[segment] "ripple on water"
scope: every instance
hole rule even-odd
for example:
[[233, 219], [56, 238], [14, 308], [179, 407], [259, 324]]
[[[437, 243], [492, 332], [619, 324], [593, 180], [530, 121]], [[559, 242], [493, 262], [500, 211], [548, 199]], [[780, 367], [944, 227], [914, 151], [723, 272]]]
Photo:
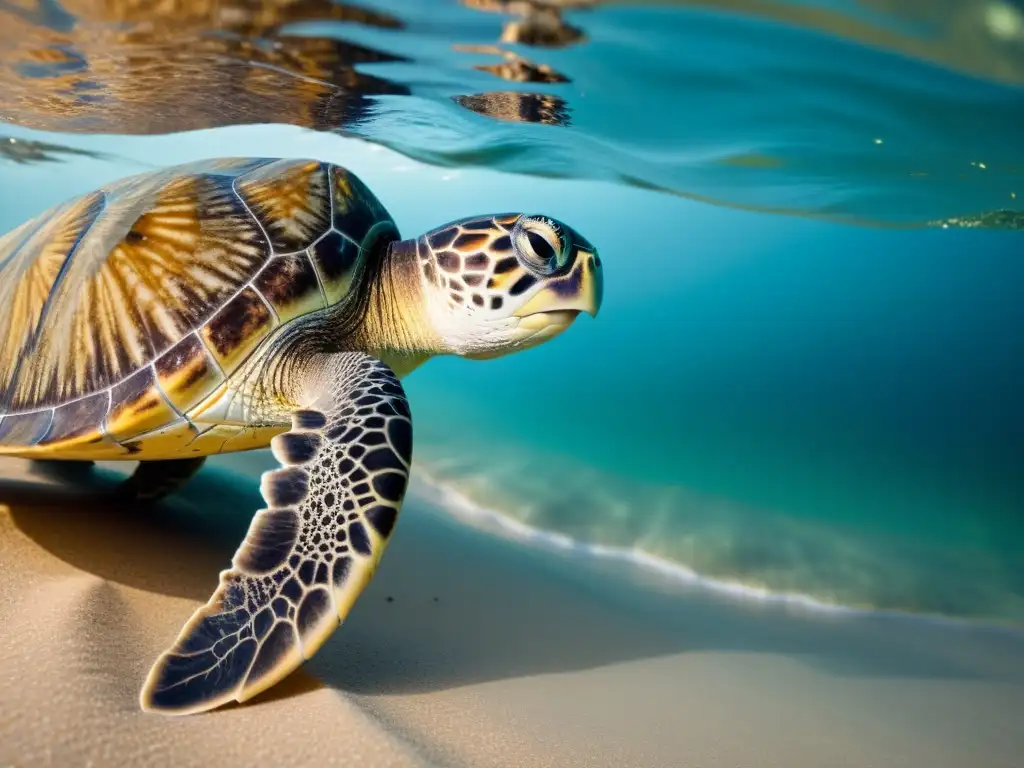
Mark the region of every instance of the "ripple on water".
[[727, 0], [602, 4], [589, 0], [478, 0], [347, 4], [321, 0], [241, 0], [157, 3], [145, 0], [42, 0], [0, 4], [0, 87], [5, 95], [4, 120], [31, 128], [68, 133], [159, 134], [257, 123], [288, 123], [315, 130], [356, 134], [426, 162], [449, 166], [473, 165], [544, 176], [602, 178], [742, 208], [894, 226], [972, 225], [1016, 229], [1024, 151], [1017, 126], [1024, 124], [1024, 14], [1015, 0], [872, 0], [866, 3]]

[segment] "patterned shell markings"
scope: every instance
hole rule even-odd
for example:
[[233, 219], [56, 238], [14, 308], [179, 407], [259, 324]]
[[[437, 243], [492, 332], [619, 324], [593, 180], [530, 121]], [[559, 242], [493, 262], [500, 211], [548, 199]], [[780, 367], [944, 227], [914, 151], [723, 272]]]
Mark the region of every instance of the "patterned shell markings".
[[282, 323], [341, 299], [347, 290], [358, 253], [376, 222], [394, 226], [386, 211], [362, 182], [344, 169], [309, 160], [231, 159], [197, 162], [128, 178], [53, 208], [0, 239], [0, 345], [0, 415], [0, 454], [31, 446], [56, 452], [71, 444], [122, 453], [122, 443], [180, 420], [204, 399], [217, 389], [266, 336]]

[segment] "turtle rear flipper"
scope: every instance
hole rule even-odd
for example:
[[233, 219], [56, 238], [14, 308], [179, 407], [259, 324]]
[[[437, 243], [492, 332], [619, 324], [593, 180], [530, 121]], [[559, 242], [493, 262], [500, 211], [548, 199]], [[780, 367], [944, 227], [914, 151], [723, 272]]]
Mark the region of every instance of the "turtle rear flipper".
[[305, 380], [296, 387], [310, 407], [293, 413], [291, 430], [272, 439], [271, 450], [284, 467], [263, 474], [260, 488], [269, 508], [257, 511], [248, 533], [210, 600], [187, 621], [175, 644], [156, 661], [141, 691], [140, 702], [144, 710], [169, 714], [187, 714], [211, 709], [233, 700], [244, 701], [277, 683], [312, 655], [344, 618], [372, 575], [395, 524], [407, 486], [412, 446], [411, 418], [405, 394], [397, 378], [385, 364], [359, 352], [330, 356], [306, 369]]
[[[140, 462], [132, 474], [112, 488], [113, 495], [119, 500], [137, 503], [155, 503], [185, 485], [204, 465], [206, 456], [177, 459]], [[31, 461], [33, 474], [69, 485], [84, 486], [95, 480], [95, 462], [87, 460], [63, 460], [35, 459]]]
[[182, 487], [201, 469], [206, 460], [205, 456], [157, 461], [142, 461], [131, 475], [118, 486], [116, 492], [119, 497], [128, 501], [144, 503], [155, 503]]
[[32, 473], [45, 478], [70, 485], [85, 485], [93, 478], [93, 472], [95, 468], [95, 462], [90, 460], [66, 460], [32, 459], [30, 463]]

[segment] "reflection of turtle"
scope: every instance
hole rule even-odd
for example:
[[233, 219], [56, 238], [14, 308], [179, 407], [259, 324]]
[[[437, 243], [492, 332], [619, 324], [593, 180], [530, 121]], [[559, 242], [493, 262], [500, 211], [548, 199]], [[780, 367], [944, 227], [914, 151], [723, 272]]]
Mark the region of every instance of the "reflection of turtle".
[[405, 25], [395, 16], [371, 8], [328, 0], [63, 0], [63, 5], [78, 18], [135, 25], [143, 29], [206, 32], [217, 29], [229, 30], [235, 34], [250, 37], [262, 37], [277, 32], [287, 24], [310, 21], [352, 22], [380, 28], [399, 29]]
[[[566, 22], [561, 16], [564, 9], [590, 8], [595, 0], [462, 0], [463, 4], [477, 10], [519, 15], [519, 20], [505, 22], [500, 42], [542, 47], [563, 47], [586, 40], [582, 31]], [[499, 91], [454, 96], [454, 101], [467, 109], [498, 120], [565, 126], [570, 124], [570, 109], [563, 98], [553, 94], [512, 91]], [[568, 83], [570, 78], [546, 64], [533, 62], [517, 53], [491, 45], [456, 45], [455, 50], [501, 56], [502, 62], [476, 65], [474, 69], [487, 72], [508, 81], [539, 83]]]
[[26, 164], [36, 162], [51, 162], [60, 161], [62, 155], [73, 155], [94, 158], [101, 158], [105, 156], [101, 153], [45, 142], [4, 136], [0, 134], [0, 157], [18, 164]]
[[521, 82], [565, 83], [570, 82], [569, 78], [545, 64], [537, 64], [512, 51], [508, 51], [494, 45], [477, 45], [455, 44], [452, 49], [461, 52], [493, 55], [502, 58], [501, 63], [474, 65], [475, 70], [488, 72], [508, 81]]
[[562, 126], [568, 126], [570, 122], [569, 110], [564, 100], [557, 96], [544, 94], [503, 91], [459, 96], [453, 97], [457, 104], [480, 114], [502, 121], [534, 123]]
[[563, 47], [581, 42], [587, 38], [583, 31], [565, 21], [562, 14], [564, 10], [574, 10], [591, 8], [597, 0], [462, 0], [466, 6], [474, 9], [515, 15], [520, 18], [504, 23], [500, 41], [542, 47]]
[[132, 177], [58, 206], [0, 238], [0, 453], [46, 460], [142, 460], [125, 487], [134, 496], [165, 494], [196, 472], [206, 455], [269, 446], [283, 467], [262, 475], [261, 489], [268, 508], [258, 512], [212, 598], [190, 618], [175, 643], [154, 665], [140, 695], [143, 709], [184, 714], [247, 699], [277, 682], [311, 656], [347, 613], [379, 562], [405, 494], [412, 449], [411, 414], [399, 379], [434, 354], [489, 358], [538, 344], [566, 329], [581, 310], [596, 315], [601, 299], [601, 266], [594, 248], [573, 230], [551, 219], [510, 213], [463, 220], [403, 242], [389, 214], [357, 177], [341, 168], [306, 160], [226, 159], [181, 166]]
[[359, 64], [401, 61], [403, 57], [334, 38], [284, 34], [279, 29], [298, 22], [351, 22], [393, 29], [403, 26], [398, 18], [327, 0], [237, 0], [196, 2], [141, 0], [67, 0], [67, 10], [41, 0], [33, 12], [0, 2], [0, 46], [8, 50], [0, 63], [0, 89], [5, 95], [5, 118], [41, 130], [143, 134], [176, 132], [239, 124], [277, 122], [324, 130], [353, 125], [369, 115], [375, 95], [410, 93], [405, 85], [356, 70]]
[[[564, 99], [556, 95], [513, 91], [493, 91], [483, 93], [459, 95], [452, 97], [460, 106], [485, 116], [504, 121], [535, 123], [563, 126], [570, 125], [570, 110]], [[475, 69], [485, 71], [507, 80], [519, 82], [568, 83], [568, 78], [544, 64], [538, 65], [514, 53], [489, 45], [455, 45], [455, 51], [486, 54], [502, 56], [503, 61], [497, 64], [475, 65]]]

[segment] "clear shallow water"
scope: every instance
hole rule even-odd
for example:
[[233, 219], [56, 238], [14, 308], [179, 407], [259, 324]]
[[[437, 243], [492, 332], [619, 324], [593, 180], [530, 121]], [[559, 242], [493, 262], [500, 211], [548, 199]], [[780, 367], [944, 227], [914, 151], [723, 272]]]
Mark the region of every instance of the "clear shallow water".
[[[1010, 4], [950, 3], [942, 5], [736, 3], [583, 8], [511, 33], [547, 45], [499, 42], [522, 14], [489, 13], [453, 3], [377, 4], [373, 23], [325, 22], [334, 6], [286, 5], [292, 28], [236, 14], [210, 35], [211, 17], [159, 19], [155, 36], [122, 8], [42, 6], [45, 19], [4, 4], [0, 11], [33, 31], [5, 42], [7, 143], [0, 164], [1, 230], [67, 197], [150, 167], [227, 154], [312, 156], [349, 165], [376, 190], [407, 236], [473, 211], [540, 210], [572, 223], [600, 248], [607, 270], [606, 302], [598, 321], [581, 320], [562, 338], [529, 353], [485, 363], [437, 359], [409, 378], [422, 473], [501, 514], [586, 542], [643, 550], [713, 577], [848, 605], [1024, 621], [1024, 419], [1018, 395], [1024, 358], [1024, 263], [1017, 198], [1024, 159], [1024, 60]], [[459, 49], [486, 43], [529, 60]], [[947, 217], [970, 217], [971, 228], [941, 228]], [[506, 61], [499, 73], [474, 66]], [[991, 22], [994, 7], [1004, 11], [1003, 26]], [[110, 23], [120, 13], [134, 33]]]

